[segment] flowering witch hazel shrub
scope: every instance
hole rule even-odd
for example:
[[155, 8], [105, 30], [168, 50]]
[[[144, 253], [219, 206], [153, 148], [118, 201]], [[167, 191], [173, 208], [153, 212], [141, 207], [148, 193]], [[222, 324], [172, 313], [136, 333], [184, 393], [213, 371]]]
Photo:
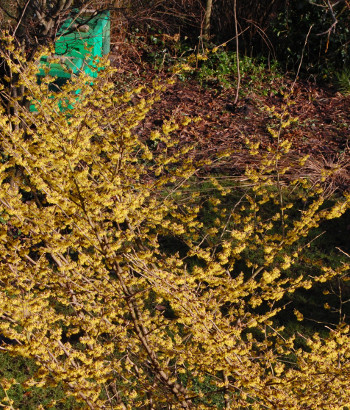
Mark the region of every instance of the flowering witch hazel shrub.
[[[347, 276], [349, 264], [320, 268], [315, 275], [288, 273], [303, 251], [298, 241], [323, 220], [340, 216], [349, 208], [350, 197], [342, 197], [330, 208], [323, 207], [322, 192], [309, 190], [305, 181], [293, 181], [303, 195], [308, 192], [307, 206], [295, 216], [297, 204], [285, 202], [279, 181], [285, 171], [279, 165], [279, 159], [288, 153], [291, 144], [282, 141], [280, 133], [272, 131], [276, 143], [266, 155], [262, 155], [260, 169], [247, 168], [246, 175], [255, 187], [235, 204], [227, 205], [229, 189], [212, 178], [215, 193], [207, 200], [215, 217], [212, 224], [203, 224], [203, 205], [195, 191], [186, 189], [193, 186], [198, 168], [190, 154], [191, 147], [179, 144], [179, 130], [195, 119], [167, 120], [147, 137], [158, 144], [157, 149], [140, 138], [136, 129], [161, 95], [166, 84], [145, 85], [119, 96], [112, 81], [113, 69], [107, 66], [92, 83], [84, 74], [73, 78], [58, 93], [49, 86], [55, 79], [48, 76], [38, 85], [36, 78], [36, 64], [26, 63], [11, 44], [1, 55], [16, 76], [16, 86], [24, 89], [24, 97], [37, 108], [32, 113], [15, 99], [11, 100], [11, 110], [0, 109], [0, 237], [0, 332], [4, 340], [1, 348], [15, 358], [30, 358], [36, 365], [36, 372], [24, 380], [2, 378], [5, 408], [17, 408], [10, 392], [18, 382], [29, 391], [37, 387], [59, 386], [66, 393], [62, 401], [71, 396], [90, 409], [179, 408], [339, 408], [350, 405], [348, 392], [350, 369], [349, 327], [344, 323], [334, 326], [324, 338], [317, 334], [305, 338], [307, 347], [296, 346], [294, 335], [285, 335], [283, 327], [275, 325], [274, 319], [281, 309], [284, 296], [300, 288], [309, 289], [316, 283]], [[287, 112], [278, 119], [282, 130], [290, 119]], [[256, 155], [260, 148], [247, 142], [251, 155]], [[173, 238], [179, 246], [165, 246], [165, 238]], [[268, 216], [261, 210], [267, 206], [273, 210]], [[302, 314], [296, 310], [296, 318], [303, 320]], [[3, 99], [7, 92], [4, 86], [1, 91]]]

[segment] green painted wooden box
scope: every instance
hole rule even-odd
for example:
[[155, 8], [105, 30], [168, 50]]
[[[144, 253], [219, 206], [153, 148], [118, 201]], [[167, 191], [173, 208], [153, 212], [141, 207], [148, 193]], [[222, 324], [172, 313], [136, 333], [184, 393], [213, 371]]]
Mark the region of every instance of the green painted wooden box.
[[94, 77], [97, 75], [95, 71], [91, 70], [93, 63], [93, 59], [108, 54], [110, 50], [110, 15], [108, 10], [95, 16], [90, 17], [87, 15], [80, 16], [76, 18], [73, 16], [67, 19], [60, 29], [55, 44], [55, 51], [56, 55], [61, 56], [70, 57], [74, 66], [73, 72], [83, 69], [87, 73]]
[[[51, 87], [60, 86], [70, 79], [72, 74], [77, 75], [83, 71], [93, 77], [97, 77], [97, 72], [95, 62], [101, 57], [109, 53], [110, 49], [110, 15], [109, 10], [95, 15], [87, 14], [76, 17], [77, 13], [73, 13], [63, 24], [59, 30], [55, 44], [55, 58], [60, 58], [60, 63], [51, 63], [47, 58], [43, 58], [40, 65], [38, 75], [38, 82], [47, 75], [58, 78]], [[30, 111], [37, 111], [33, 103], [30, 107]]]

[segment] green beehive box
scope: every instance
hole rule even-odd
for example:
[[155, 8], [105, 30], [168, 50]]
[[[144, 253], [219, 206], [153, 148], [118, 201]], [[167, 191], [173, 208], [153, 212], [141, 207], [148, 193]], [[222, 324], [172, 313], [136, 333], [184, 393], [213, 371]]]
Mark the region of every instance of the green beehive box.
[[[76, 13], [66, 20], [60, 29], [55, 44], [55, 57], [57, 57], [63, 62], [57, 63], [50, 63], [46, 57], [42, 59], [38, 75], [38, 81], [47, 75], [57, 78], [56, 85], [61, 85], [71, 78], [71, 74], [78, 74], [83, 71], [92, 77], [96, 77], [97, 73], [95, 63], [101, 57], [109, 53], [110, 49], [110, 15], [109, 10], [95, 15], [83, 15], [75, 17]], [[31, 104], [30, 111], [36, 111], [35, 106]]]
[[59, 32], [55, 45], [55, 52], [57, 55], [70, 57], [84, 60], [84, 65], [83, 70], [88, 74], [94, 77], [98, 74], [90, 68], [93, 68], [93, 60], [109, 53], [110, 49], [110, 13], [106, 11], [90, 18], [88, 14], [77, 17], [73, 16], [65, 21]]

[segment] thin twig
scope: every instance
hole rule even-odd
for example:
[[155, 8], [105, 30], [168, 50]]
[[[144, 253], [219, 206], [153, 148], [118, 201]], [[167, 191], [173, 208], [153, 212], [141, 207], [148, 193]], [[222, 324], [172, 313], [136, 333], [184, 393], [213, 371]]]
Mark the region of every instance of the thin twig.
[[235, 26], [236, 46], [236, 54], [237, 74], [237, 84], [235, 97], [234, 101], [234, 105], [236, 105], [239, 97], [240, 84], [241, 80], [240, 66], [239, 51], [239, 39], [238, 32], [237, 11], [237, 0], [234, 0], [234, 20]]
[[296, 75], [291, 87], [291, 94], [295, 86], [297, 80], [299, 76], [300, 71], [302, 64], [304, 56], [305, 49], [308, 41], [309, 36], [313, 27], [313, 24], [312, 24], [309, 29], [305, 39], [304, 45], [302, 51], [301, 57], [297, 71]]
[[27, 1], [22, 11], [21, 15], [19, 19], [12, 35], [13, 35], [14, 38], [15, 35], [17, 30], [21, 23], [27, 8], [31, 0], [27, 0]]

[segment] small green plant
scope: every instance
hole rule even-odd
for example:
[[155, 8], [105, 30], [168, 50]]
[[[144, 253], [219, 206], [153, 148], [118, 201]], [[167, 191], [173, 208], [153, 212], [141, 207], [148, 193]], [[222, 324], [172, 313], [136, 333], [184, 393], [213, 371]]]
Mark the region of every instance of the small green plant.
[[339, 91], [345, 95], [350, 95], [350, 69], [346, 68], [336, 75], [336, 79], [339, 90]]
[[201, 55], [200, 60], [197, 55], [197, 64], [198, 66], [197, 77], [201, 85], [212, 85], [213, 83], [217, 83], [224, 87], [228, 87], [232, 86], [236, 69], [236, 65], [235, 58], [233, 54], [224, 50], [215, 51], [215, 47], [212, 52], [206, 54], [204, 59]]
[[[202, 86], [207, 87], [213, 87], [227, 88], [236, 87], [237, 75], [237, 69], [236, 56], [235, 52], [226, 50], [221, 47], [215, 47], [211, 50], [205, 50], [204, 54], [191, 55], [188, 59], [188, 63], [192, 66], [187, 75], [194, 75]], [[272, 64], [268, 67], [266, 61], [252, 58], [247, 56], [243, 56], [240, 61], [240, 71], [242, 83], [244, 84], [244, 92], [254, 89], [255, 91], [265, 95], [274, 88], [274, 82], [280, 78], [277, 63]]]

